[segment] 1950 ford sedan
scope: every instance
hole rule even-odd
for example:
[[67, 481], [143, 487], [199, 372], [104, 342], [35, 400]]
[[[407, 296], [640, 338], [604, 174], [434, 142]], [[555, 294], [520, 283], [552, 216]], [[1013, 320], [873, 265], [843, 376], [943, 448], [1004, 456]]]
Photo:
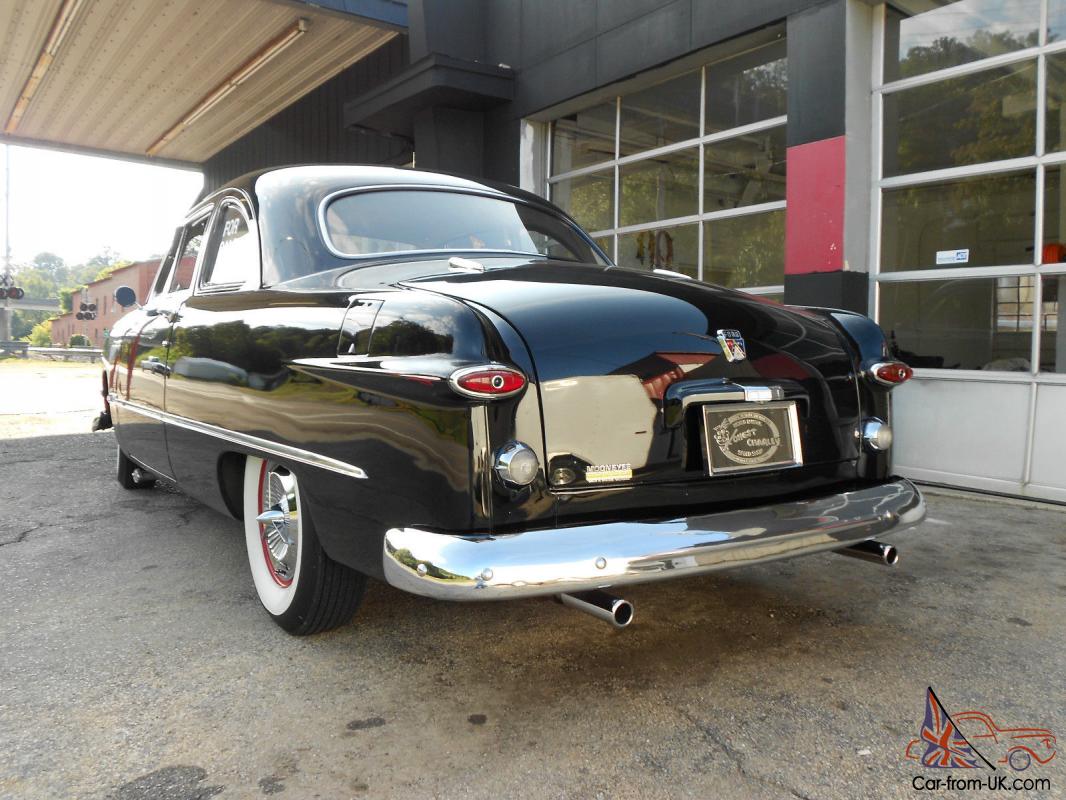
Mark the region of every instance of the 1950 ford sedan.
[[616, 268], [575, 223], [545, 200], [518, 190], [431, 173], [388, 168], [323, 166], [284, 168], [246, 176], [198, 203], [178, 231], [147, 299], [120, 288], [116, 298], [132, 310], [111, 330], [105, 349], [105, 411], [99, 424], [116, 427], [118, 480], [127, 490], [148, 487], [160, 478], [243, 522], [252, 577], [265, 610], [289, 633], [310, 634], [350, 621], [370, 576], [426, 597], [460, 601], [552, 596], [622, 627], [634, 616], [630, 603], [603, 590], [830, 550], [891, 564], [896, 550], [874, 538], [914, 525], [925, 515], [922, 497], [910, 482], [891, 476], [889, 393], [911, 370], [888, 358], [882, 331], [864, 316], [841, 311], [792, 308], [669, 273]]

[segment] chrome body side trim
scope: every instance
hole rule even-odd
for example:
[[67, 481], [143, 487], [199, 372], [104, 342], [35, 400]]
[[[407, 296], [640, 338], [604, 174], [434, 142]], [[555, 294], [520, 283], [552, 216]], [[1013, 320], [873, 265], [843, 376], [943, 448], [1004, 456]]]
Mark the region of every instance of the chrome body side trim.
[[897, 480], [821, 497], [692, 517], [652, 521], [614, 522], [500, 535], [455, 535], [414, 528], [392, 529], [385, 534], [383, 553], [384, 576], [391, 585], [412, 593], [443, 600], [498, 600], [586, 591], [606, 587], [670, 579], [843, 548], [918, 524], [925, 516], [925, 504], [918, 490], [906, 479]]
[[112, 393], [108, 396], [111, 403], [131, 410], [139, 414], [200, 433], [222, 439], [277, 458], [283, 461], [296, 462], [328, 470], [354, 478], [365, 479], [369, 477], [364, 470], [357, 466], [309, 451], [239, 432], [140, 405], [121, 398]]

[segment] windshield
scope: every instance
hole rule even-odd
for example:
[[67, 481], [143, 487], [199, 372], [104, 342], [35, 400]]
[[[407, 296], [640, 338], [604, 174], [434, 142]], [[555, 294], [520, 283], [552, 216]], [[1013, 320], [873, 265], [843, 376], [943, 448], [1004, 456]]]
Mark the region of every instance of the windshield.
[[488, 251], [546, 256], [550, 258], [602, 264], [606, 263], [581, 233], [562, 218], [534, 207], [500, 198], [451, 191], [417, 190], [384, 190], [356, 192], [338, 197], [329, 204], [324, 213], [324, 234], [335, 253], [350, 259], [410, 252]]

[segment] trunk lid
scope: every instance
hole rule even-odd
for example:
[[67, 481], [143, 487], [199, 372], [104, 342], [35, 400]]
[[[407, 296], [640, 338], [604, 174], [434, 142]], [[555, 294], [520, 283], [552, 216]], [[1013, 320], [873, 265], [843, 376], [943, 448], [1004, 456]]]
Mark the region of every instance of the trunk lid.
[[[855, 460], [857, 454], [858, 399], [852, 357], [839, 333], [825, 320], [752, 296], [700, 283], [631, 270], [539, 261], [522, 266], [409, 281], [406, 285], [440, 293], [488, 308], [508, 320], [524, 339], [533, 358], [542, 405], [548, 470], [571, 469], [576, 477], [565, 490], [709, 479], [701, 407], [707, 397], [736, 398], [736, 386], [771, 387], [775, 398], [795, 402], [804, 464], [791, 471]], [[719, 331], [739, 331], [746, 343], [747, 358], [730, 361], [723, 352]], [[821, 470], [839, 477], [840, 470]]]

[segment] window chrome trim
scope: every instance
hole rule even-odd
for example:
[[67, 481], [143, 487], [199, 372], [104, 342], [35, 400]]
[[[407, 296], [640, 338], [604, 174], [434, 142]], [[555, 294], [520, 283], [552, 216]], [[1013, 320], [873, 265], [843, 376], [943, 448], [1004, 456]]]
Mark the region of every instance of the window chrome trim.
[[430, 191], [479, 196], [500, 200], [533, 208], [555, 217], [573, 230], [592, 250], [606, 261], [605, 267], [613, 264], [585, 231], [571, 219], [550, 206], [546, 208], [539, 204], [492, 189], [477, 187], [457, 187], [439, 184], [411, 184], [395, 183], [345, 188], [329, 193], [318, 203], [317, 218], [320, 237], [331, 254], [347, 261], [367, 261], [396, 256], [438, 254], [475, 253], [529, 256], [552, 258], [545, 253], [504, 250], [493, 250], [472, 248], [399, 250], [365, 254], [355, 254], [345, 253], [335, 246], [330, 236], [326, 221], [326, 210], [330, 204], [341, 197], [375, 191]]
[[367, 479], [368, 475], [360, 467], [313, 452], [257, 437], [144, 406], [119, 397], [113, 393], [109, 393], [109, 402], [156, 420], [220, 439], [285, 460], [293, 461], [320, 468], [358, 479]]

